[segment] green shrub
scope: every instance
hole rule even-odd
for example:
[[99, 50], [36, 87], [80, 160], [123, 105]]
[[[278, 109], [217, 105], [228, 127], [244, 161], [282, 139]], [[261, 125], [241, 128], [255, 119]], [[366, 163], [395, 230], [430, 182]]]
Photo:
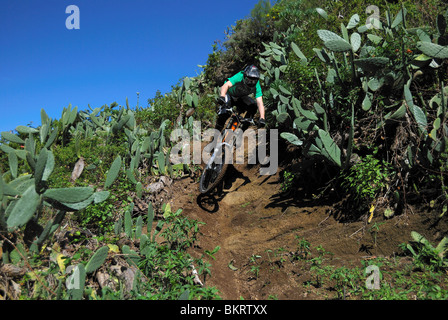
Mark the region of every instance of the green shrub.
[[401, 244], [400, 247], [405, 253], [409, 253], [413, 256], [414, 260], [414, 265], [418, 268], [428, 268], [434, 271], [445, 271], [448, 267], [448, 262], [446, 258], [446, 254], [448, 250], [448, 237], [445, 237], [435, 246], [431, 243], [423, 236], [417, 232], [413, 231], [411, 233], [413, 240], [410, 244]]
[[156, 95], [153, 99], [148, 99], [148, 106], [145, 108], [141, 107], [136, 110], [136, 118], [137, 124], [141, 125], [145, 128], [153, 128], [151, 129], [159, 128], [163, 121], [167, 119], [171, 119], [174, 122], [179, 115], [180, 109], [175, 98], [171, 95], [167, 94], [162, 95], [161, 91], [157, 91]]
[[72, 139], [66, 146], [58, 145], [54, 146], [55, 166], [54, 172], [49, 181], [50, 185], [54, 187], [67, 187], [71, 185], [70, 178], [76, 162], [82, 157], [85, 163], [84, 172], [76, 183], [80, 185], [97, 184], [98, 181], [103, 181], [106, 176], [106, 172], [110, 167], [116, 156], [125, 154], [125, 145], [118, 140], [114, 142], [110, 141], [106, 144], [106, 140], [97, 135], [90, 138], [80, 139]]
[[117, 199], [113, 194], [109, 199], [103, 202], [98, 204], [94, 204], [81, 211], [77, 213], [79, 222], [81, 227], [84, 227], [97, 230], [101, 233], [108, 233], [113, 230], [114, 218], [114, 213], [117, 208], [115, 203]]
[[391, 165], [383, 160], [379, 160], [374, 157], [374, 155], [367, 155], [359, 162], [350, 168], [346, 174], [342, 172], [342, 187], [347, 188], [349, 191], [359, 203], [368, 205], [387, 188], [391, 180], [393, 173]]

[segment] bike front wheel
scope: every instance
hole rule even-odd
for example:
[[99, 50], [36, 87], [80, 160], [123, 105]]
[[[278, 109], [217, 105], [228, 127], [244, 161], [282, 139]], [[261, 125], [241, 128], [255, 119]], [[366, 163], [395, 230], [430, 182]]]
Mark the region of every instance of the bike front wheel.
[[219, 158], [223, 161], [219, 161], [214, 157], [217, 155], [213, 155], [209, 163], [205, 168], [201, 176], [199, 184], [200, 193], [205, 194], [209, 193], [215, 189], [222, 180], [224, 176], [228, 166], [225, 156], [226, 149], [223, 145], [220, 152], [222, 153]]

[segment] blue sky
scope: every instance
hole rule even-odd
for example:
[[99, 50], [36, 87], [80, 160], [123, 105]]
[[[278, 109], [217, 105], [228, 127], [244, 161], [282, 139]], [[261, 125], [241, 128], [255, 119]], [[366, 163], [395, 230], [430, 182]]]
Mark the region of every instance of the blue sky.
[[[226, 28], [234, 25], [237, 20], [247, 17], [258, 0], [228, 0], [224, 1], [206, 0], [178, 0], [164, 1], [140, 0], [0, 0], [0, 132], [13, 130], [19, 125], [29, 125], [36, 127], [40, 125], [40, 109], [44, 109], [51, 118], [60, 119], [63, 108], [71, 104], [82, 110], [92, 107], [98, 107], [115, 101], [120, 105], [124, 105], [127, 97], [132, 108], [137, 105], [137, 92], [140, 92], [139, 105], [147, 106], [147, 98], [153, 98], [158, 90], [164, 93], [170, 92], [172, 86], [185, 76], [194, 77], [203, 70], [197, 65], [205, 65], [215, 40], [224, 40]], [[72, 15], [65, 10], [70, 4], [79, 7], [79, 29], [66, 29], [66, 20]]]

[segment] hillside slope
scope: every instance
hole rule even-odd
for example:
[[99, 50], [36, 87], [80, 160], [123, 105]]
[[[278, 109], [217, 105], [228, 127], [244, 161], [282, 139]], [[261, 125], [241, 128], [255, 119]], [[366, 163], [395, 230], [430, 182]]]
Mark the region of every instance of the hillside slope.
[[[287, 299], [324, 299], [336, 297], [335, 285], [330, 281], [322, 281], [321, 285], [315, 277], [316, 263], [311, 258], [322, 257], [320, 269], [324, 271], [324, 265], [330, 265], [335, 268], [342, 267], [361, 266], [361, 261], [380, 257], [393, 260], [399, 250], [398, 245], [409, 241], [411, 231], [417, 231], [434, 240], [442, 235], [437, 230], [446, 230], [446, 226], [433, 223], [434, 214], [430, 215], [423, 212], [406, 214], [387, 220], [376, 216], [369, 225], [364, 221], [349, 222], [345, 223], [338, 217], [339, 203], [324, 204], [305, 198], [292, 198], [281, 193], [280, 170], [273, 176], [259, 176], [257, 168], [237, 165], [227, 172], [227, 180], [221, 193], [204, 197], [198, 194], [198, 186], [194, 180], [187, 179], [175, 181], [173, 203], [184, 210], [184, 215], [206, 223], [201, 228], [201, 235], [197, 254], [206, 250], [213, 250], [217, 245], [221, 248], [214, 256], [216, 260], [210, 259], [212, 275], [205, 283], [209, 286], [216, 286], [223, 299], [266, 299], [270, 298]], [[301, 240], [308, 240], [310, 247], [310, 251], [306, 259]], [[377, 230], [376, 238], [371, 230]], [[315, 250], [320, 246], [325, 250]]]

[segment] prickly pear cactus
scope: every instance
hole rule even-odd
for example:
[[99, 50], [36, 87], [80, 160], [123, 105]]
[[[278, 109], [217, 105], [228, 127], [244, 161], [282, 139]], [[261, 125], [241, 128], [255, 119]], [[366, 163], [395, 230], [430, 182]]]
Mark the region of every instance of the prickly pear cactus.
[[85, 272], [88, 274], [93, 272], [97, 270], [104, 263], [107, 258], [109, 250], [109, 246], [103, 246], [95, 252], [95, 253], [90, 259], [85, 268]]

